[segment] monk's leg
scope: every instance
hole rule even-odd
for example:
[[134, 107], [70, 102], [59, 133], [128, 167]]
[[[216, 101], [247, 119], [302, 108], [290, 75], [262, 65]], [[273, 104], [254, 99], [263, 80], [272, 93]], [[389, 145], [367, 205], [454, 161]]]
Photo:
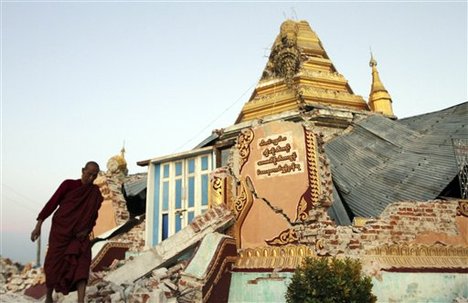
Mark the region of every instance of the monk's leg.
[[53, 289], [51, 288], [47, 288], [47, 291], [45, 303], [53, 303], [52, 295], [53, 293]]
[[79, 280], [81, 281], [77, 282], [77, 287], [78, 303], [84, 303], [85, 294], [86, 286], [86, 280]]

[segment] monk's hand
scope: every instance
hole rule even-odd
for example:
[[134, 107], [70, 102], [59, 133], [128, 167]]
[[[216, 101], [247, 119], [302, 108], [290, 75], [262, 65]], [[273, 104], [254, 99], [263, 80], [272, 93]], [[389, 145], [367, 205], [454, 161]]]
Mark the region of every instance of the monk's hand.
[[42, 220], [38, 220], [36, 225], [32, 232], [31, 233], [31, 241], [36, 241], [39, 237], [41, 233], [41, 230]]

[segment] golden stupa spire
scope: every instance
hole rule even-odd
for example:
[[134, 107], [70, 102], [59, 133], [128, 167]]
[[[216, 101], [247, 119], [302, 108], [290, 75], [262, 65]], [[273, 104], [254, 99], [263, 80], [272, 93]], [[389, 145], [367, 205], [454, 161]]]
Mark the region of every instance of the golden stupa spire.
[[280, 31], [273, 44], [269, 58], [260, 80], [250, 98], [244, 105], [235, 123], [243, 122], [291, 111], [299, 112], [308, 107], [310, 108], [324, 106], [344, 109], [354, 111], [369, 111], [366, 101], [361, 96], [355, 95], [345, 77], [338, 72], [325, 50], [318, 36], [306, 21], [286, 20], [280, 25]]
[[393, 118], [395, 117], [393, 112], [392, 105], [392, 100], [389, 93], [385, 88], [380, 78], [377, 68], [377, 62], [374, 58], [371, 51], [371, 57], [369, 65], [372, 69], [372, 83], [371, 90], [369, 96], [369, 106], [372, 111], [381, 113], [385, 115]]

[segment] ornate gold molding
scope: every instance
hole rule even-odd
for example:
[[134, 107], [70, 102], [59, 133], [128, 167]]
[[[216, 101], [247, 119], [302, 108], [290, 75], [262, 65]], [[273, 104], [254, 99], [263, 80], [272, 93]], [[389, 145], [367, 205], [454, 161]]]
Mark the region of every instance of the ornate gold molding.
[[295, 221], [302, 221], [306, 220], [309, 216], [309, 211], [312, 209], [313, 205], [318, 203], [319, 197], [321, 191], [320, 182], [321, 178], [318, 169], [318, 165], [317, 140], [313, 132], [304, 128], [305, 138], [305, 146], [307, 162], [308, 178], [308, 187], [306, 191], [302, 196], [297, 206], [296, 217]]
[[346, 101], [353, 104], [358, 103], [362, 104], [366, 106], [364, 99], [360, 96], [351, 94], [347, 92], [311, 87], [303, 85], [299, 87], [300, 92], [306, 97], [309, 96], [314, 97], [336, 103], [344, 103], [341, 101]]
[[288, 246], [274, 247], [263, 247], [251, 249], [251, 248], [240, 251], [239, 256], [234, 266], [235, 268], [242, 269], [258, 269], [262, 268], [269, 269], [275, 268], [294, 269], [300, 265], [305, 257], [312, 257], [316, 255], [312, 249], [304, 245], [286, 245]]
[[412, 244], [387, 244], [382, 246], [371, 249], [367, 251], [363, 259], [376, 262], [383, 268], [468, 268], [468, 246], [447, 246], [439, 244], [432, 245]]
[[270, 240], [265, 240], [265, 241], [268, 245], [275, 246], [281, 246], [289, 244], [295, 244], [297, 243], [299, 238], [298, 237], [297, 233], [292, 229], [287, 229], [283, 231], [277, 236]]
[[245, 182], [241, 182], [240, 186], [239, 187], [239, 193], [233, 205], [233, 211], [237, 220], [240, 216], [243, 210], [248, 203], [249, 202], [249, 198], [251, 198], [251, 194], [246, 185]]
[[[275, 93], [264, 94], [260, 94], [253, 99], [249, 101], [246, 105], [246, 109], [253, 107], [258, 103], [262, 104], [264, 103], [268, 103], [277, 102], [283, 100], [293, 99], [295, 95], [293, 94], [295, 93], [290, 90], [289, 90], [284, 86], [282, 92], [280, 89], [282, 88], [276, 88], [279, 90]], [[257, 107], [259, 106], [258, 104]]]
[[245, 179], [242, 179], [238, 188], [239, 192], [236, 199], [233, 204], [233, 210], [236, 220], [236, 221], [232, 228], [233, 230], [233, 236], [236, 240], [237, 248], [241, 247], [241, 229], [244, 221], [253, 203], [253, 198], [252, 194], [248, 188]]
[[298, 76], [302, 76], [310, 78], [316, 78], [328, 80], [330, 82], [335, 82], [347, 84], [347, 81], [344, 76], [336, 72], [322, 71], [317, 71], [313, 70], [303, 69], [298, 75]]
[[242, 130], [238, 137], [236, 147], [239, 151], [240, 158], [239, 169], [239, 173], [241, 172], [243, 167], [248, 160], [250, 153], [250, 145], [253, 140], [254, 136], [252, 129], [248, 128], [250, 129], [246, 129]]
[[210, 195], [209, 203], [210, 201], [210, 207], [215, 207], [221, 204], [225, 204], [225, 178], [217, 177], [218, 176], [213, 176], [211, 180]]

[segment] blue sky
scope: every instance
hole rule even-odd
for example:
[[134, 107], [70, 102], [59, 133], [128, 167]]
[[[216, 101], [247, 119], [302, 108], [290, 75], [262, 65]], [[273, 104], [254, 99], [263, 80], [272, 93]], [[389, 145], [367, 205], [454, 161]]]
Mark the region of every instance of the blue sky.
[[[368, 64], [370, 46], [377, 61], [381, 79], [392, 97], [395, 114], [401, 118], [442, 109], [467, 100], [467, 1], [412, 2], [183, 2], [41, 1], [2, 1], [1, 6], [1, 76], [2, 134], [1, 255], [24, 262], [33, 261], [36, 247], [28, 239], [38, 213], [63, 178], [80, 178], [80, 169], [87, 160], [95, 159], [105, 170], [107, 159], [118, 153], [125, 140], [130, 173], [146, 171], [136, 165], [138, 161], [190, 149], [216, 129], [232, 125], [262, 73], [272, 44], [283, 21], [288, 18], [308, 21], [319, 37], [338, 71], [346, 77], [355, 93], [367, 99], [371, 81], [371, 71]], [[42, 233], [47, 236], [49, 226], [45, 225]]]

